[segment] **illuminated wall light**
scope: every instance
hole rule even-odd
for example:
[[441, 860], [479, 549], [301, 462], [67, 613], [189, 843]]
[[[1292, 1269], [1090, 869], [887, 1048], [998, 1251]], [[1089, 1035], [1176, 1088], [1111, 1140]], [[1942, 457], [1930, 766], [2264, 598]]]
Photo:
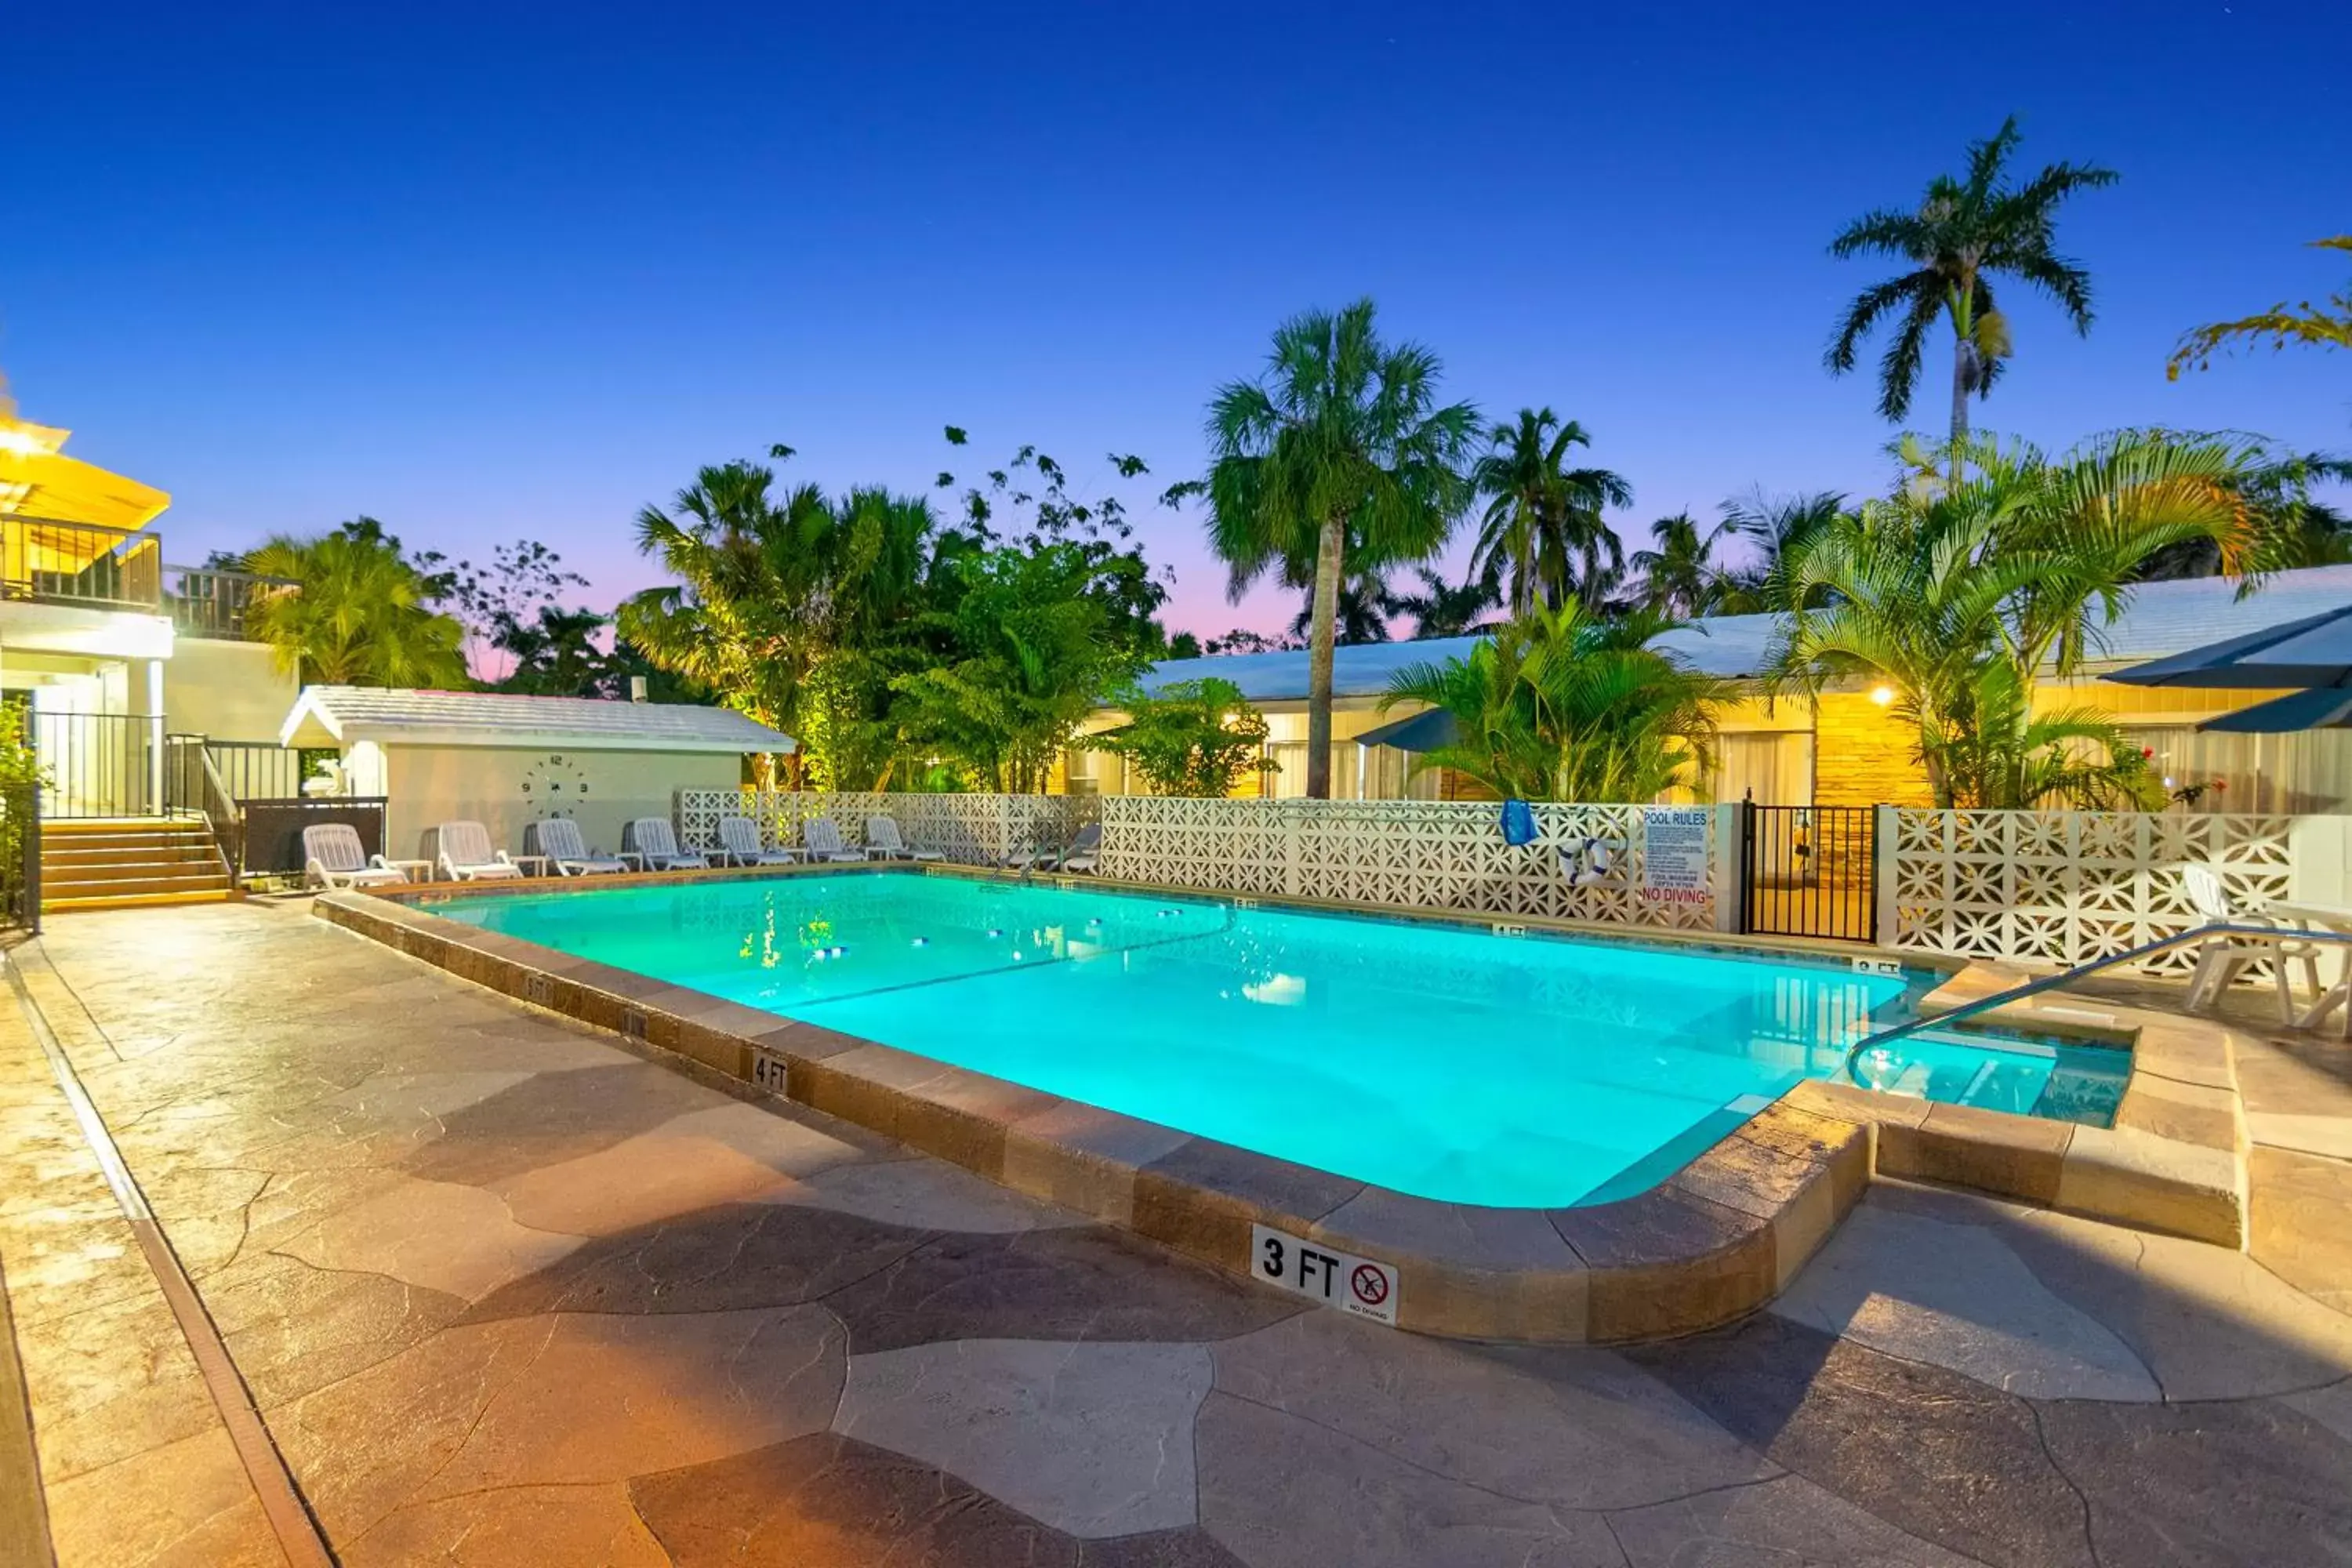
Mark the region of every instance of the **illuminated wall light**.
[[1883, 708], [1890, 706], [1895, 700], [1895, 693], [1893, 688], [1887, 685], [1881, 684], [1873, 688], [1869, 693], [1869, 699], [1874, 704]]

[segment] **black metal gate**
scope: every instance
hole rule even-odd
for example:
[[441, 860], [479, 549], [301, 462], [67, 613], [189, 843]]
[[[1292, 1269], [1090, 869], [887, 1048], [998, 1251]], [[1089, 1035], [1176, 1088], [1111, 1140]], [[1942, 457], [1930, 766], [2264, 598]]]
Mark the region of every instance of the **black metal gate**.
[[1877, 883], [1876, 809], [1869, 806], [1768, 806], [1743, 804], [1741, 929], [1746, 933], [1828, 938], [1869, 942], [1876, 942]]

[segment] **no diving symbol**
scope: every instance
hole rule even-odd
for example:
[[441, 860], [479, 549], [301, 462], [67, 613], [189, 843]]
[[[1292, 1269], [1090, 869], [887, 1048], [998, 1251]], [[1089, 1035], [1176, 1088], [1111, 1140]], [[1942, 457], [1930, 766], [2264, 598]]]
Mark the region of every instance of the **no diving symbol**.
[[1387, 1279], [1382, 1271], [1369, 1264], [1359, 1264], [1350, 1276], [1350, 1288], [1357, 1300], [1368, 1306], [1378, 1307], [1387, 1299], [1390, 1288]]

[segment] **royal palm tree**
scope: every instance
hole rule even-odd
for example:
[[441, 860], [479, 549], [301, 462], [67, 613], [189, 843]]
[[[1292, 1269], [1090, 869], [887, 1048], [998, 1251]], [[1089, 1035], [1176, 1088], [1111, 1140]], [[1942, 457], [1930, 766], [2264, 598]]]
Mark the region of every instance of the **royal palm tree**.
[[307, 682], [394, 687], [463, 687], [468, 679], [461, 649], [465, 632], [457, 619], [431, 609], [432, 585], [379, 524], [364, 516], [317, 539], [275, 536], [247, 555], [244, 569], [299, 585], [265, 592], [248, 611], [248, 626], [257, 639], [272, 646], [278, 662]]
[[1622, 543], [1602, 518], [1604, 507], [1631, 505], [1631, 486], [1608, 468], [1566, 467], [1571, 448], [1590, 446], [1590, 435], [1576, 420], [1562, 422], [1549, 407], [1521, 410], [1515, 422], [1496, 425], [1487, 434], [1488, 451], [1475, 467], [1471, 479], [1478, 492], [1490, 498], [1473, 553], [1471, 575], [1509, 579], [1511, 614], [1524, 617], [1538, 601], [1557, 609], [1572, 592], [1595, 604], [1620, 580], [1624, 563]]
[[1716, 557], [1719, 542], [1738, 531], [1728, 520], [1703, 531], [1687, 511], [1655, 521], [1650, 528], [1654, 548], [1634, 552], [1630, 563], [1642, 578], [1641, 603], [1648, 609], [1685, 620], [1710, 613], [1722, 596], [1728, 579]]
[[1269, 572], [1294, 587], [1312, 586], [1307, 795], [1329, 797], [1332, 657], [1340, 586], [1353, 575], [1428, 558], [1438, 551], [1471, 500], [1463, 469], [1477, 426], [1469, 403], [1437, 405], [1440, 362], [1422, 346], [1383, 344], [1375, 333], [1373, 303], [1366, 299], [1334, 315], [1316, 310], [1295, 318], [1277, 330], [1265, 372], [1258, 379], [1231, 383], [1215, 394], [1206, 422], [1213, 465], [1206, 484], [1211, 546], [1229, 566], [1234, 597]]
[[2066, 163], [2051, 163], [2021, 185], [2011, 182], [2008, 162], [2021, 138], [2012, 115], [1991, 139], [1970, 144], [1966, 174], [1936, 176], [1916, 209], [1879, 208], [1849, 224], [1831, 243], [1833, 257], [1882, 256], [1899, 259], [1910, 269], [1865, 289], [1853, 300], [1824, 359], [1833, 375], [1853, 370], [1861, 342], [1884, 320], [1894, 318], [1895, 332], [1879, 363], [1879, 410], [1891, 423], [1906, 418], [1929, 332], [1939, 317], [1948, 322], [1955, 344], [1949, 433], [1956, 461], [1962, 455], [1969, 428], [1968, 398], [1988, 395], [2011, 349], [2008, 321], [1995, 305], [1993, 277], [2021, 282], [2057, 301], [2078, 333], [2086, 335], [2093, 321], [2090, 277], [2083, 266], [2057, 253], [2054, 230], [2058, 208], [2075, 192], [2111, 185], [2119, 177], [2108, 168]]

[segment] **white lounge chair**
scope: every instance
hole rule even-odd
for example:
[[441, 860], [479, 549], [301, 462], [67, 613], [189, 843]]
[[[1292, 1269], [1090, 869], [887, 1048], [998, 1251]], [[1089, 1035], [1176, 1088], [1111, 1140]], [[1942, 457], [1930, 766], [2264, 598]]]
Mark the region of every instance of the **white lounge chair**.
[[[2294, 1024], [2296, 1015], [2288, 965], [2302, 963], [2315, 997], [2325, 994], [2319, 976], [2318, 943], [2281, 939], [2276, 942], [2225, 935], [2212, 937], [2200, 946], [2186, 1005], [2193, 1012], [2207, 1004], [2218, 1004], [2219, 994], [2247, 967], [2264, 961], [2271, 963], [2283, 1022]], [[2243, 912], [2234, 906], [2216, 873], [2205, 866], [2190, 866], [2183, 868], [2183, 883], [2193, 909], [2205, 921], [2285, 930], [2270, 918]]]
[[519, 879], [524, 875], [504, 850], [494, 850], [487, 829], [478, 821], [458, 820], [440, 824], [435, 831], [437, 869], [452, 880]]
[[680, 850], [668, 819], [661, 817], [646, 817], [632, 820], [625, 827], [621, 858], [636, 858], [646, 870], [665, 870], [708, 868], [710, 860], [702, 854]]
[[722, 862], [744, 866], [786, 865], [797, 863], [801, 858], [800, 851], [788, 847], [768, 848], [762, 845], [761, 833], [756, 824], [743, 816], [723, 816], [718, 821], [717, 831]]
[[408, 879], [400, 868], [388, 865], [381, 855], [367, 856], [356, 828], [349, 824], [319, 824], [303, 827], [301, 836], [306, 858], [306, 877], [331, 889], [404, 884]]
[[525, 852], [547, 857], [560, 876], [623, 873], [630, 868], [618, 858], [594, 855], [585, 844], [576, 820], [558, 817], [544, 819], [527, 825], [525, 831]]
[[803, 825], [803, 833], [806, 854], [811, 860], [835, 863], [861, 863], [867, 858], [863, 852], [847, 848], [836, 825], [828, 817], [820, 816], [810, 819]]
[[1087, 823], [1080, 826], [1068, 846], [1061, 853], [1052, 868], [1064, 872], [1090, 873], [1096, 870], [1100, 851], [1101, 827], [1099, 823]]
[[938, 851], [914, 849], [906, 845], [895, 817], [886, 815], [874, 815], [866, 818], [866, 852], [868, 858], [882, 859], [908, 859], [919, 862], [937, 862], [945, 860], [944, 853]]

